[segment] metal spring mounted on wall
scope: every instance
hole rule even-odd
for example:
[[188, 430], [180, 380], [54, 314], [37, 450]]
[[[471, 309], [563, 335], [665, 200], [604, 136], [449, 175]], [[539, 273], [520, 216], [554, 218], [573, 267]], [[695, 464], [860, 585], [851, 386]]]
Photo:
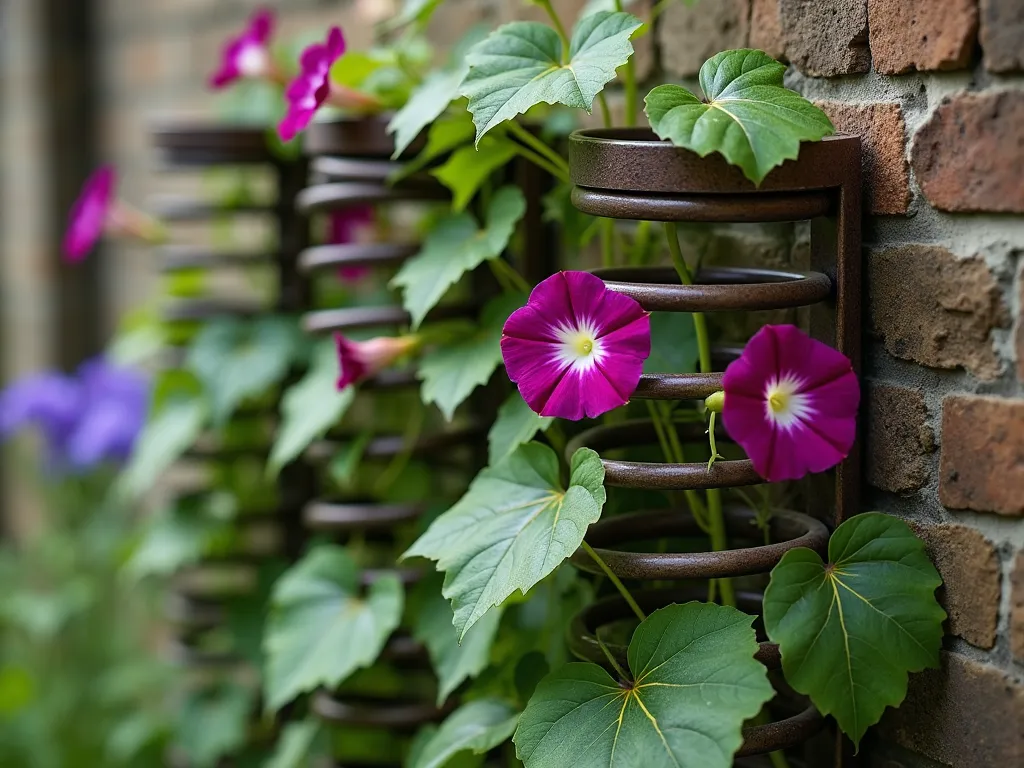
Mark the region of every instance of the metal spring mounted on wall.
[[[757, 189], [717, 155], [703, 158], [660, 141], [646, 128], [577, 131], [569, 141], [574, 205], [588, 214], [620, 219], [699, 222], [768, 222], [811, 221], [811, 272], [742, 268], [703, 269], [692, 286], [681, 284], [673, 268], [608, 268], [594, 271], [610, 288], [636, 299], [648, 311], [679, 312], [746, 311], [811, 307], [810, 332], [845, 353], [860, 369], [860, 143], [857, 137], [836, 137], [803, 146], [798, 160], [790, 161], [771, 173]], [[765, 576], [790, 548], [805, 546], [824, 553], [829, 533], [821, 518], [837, 524], [857, 511], [859, 476], [858, 448], [835, 471], [835, 499], [813, 501], [812, 515], [778, 510], [770, 520], [772, 543], [717, 552], [651, 553], [620, 550], [625, 543], [701, 535], [692, 515], [678, 510], [628, 513], [591, 526], [586, 538], [617, 576], [636, 581], [687, 581], [760, 575]], [[645, 463], [603, 459], [608, 487], [687, 492], [764, 483], [747, 460], [718, 460], [709, 471], [706, 463]], [[819, 713], [806, 703], [790, 709], [781, 694], [771, 705], [775, 722], [746, 727], [740, 759], [800, 745], [823, 725]], [[701, 400], [722, 388], [722, 374], [644, 374], [634, 397], [655, 400]], [[631, 615], [624, 600], [614, 597], [597, 602], [575, 617], [570, 640], [576, 655], [601, 664], [607, 663], [596, 637], [598, 628]], [[639, 420], [588, 429], [569, 443], [567, 454], [584, 445], [600, 452], [657, 442], [653, 422]], [[633, 593], [645, 613], [675, 602], [706, 598], [706, 590], [675, 586]], [[753, 538], [755, 511], [743, 506], [726, 506], [725, 521], [733, 545]], [[782, 664], [777, 645], [763, 641], [756, 657], [772, 671]], [[739, 609], [759, 614], [761, 593], [741, 590], [736, 597]], [[703, 424], [681, 426], [683, 442], [703, 442]], [[586, 572], [600, 573], [593, 560], [580, 550], [571, 561]], [[719, 350], [718, 370], [736, 351]], [[626, 647], [609, 647], [624, 660]]]
[[[375, 206], [378, 211], [386, 204], [447, 201], [449, 192], [429, 178], [413, 177], [391, 184], [389, 178], [401, 165], [390, 160], [395, 144], [385, 132], [386, 121], [378, 117], [312, 124], [305, 136], [305, 150], [311, 158], [311, 173], [316, 183], [301, 192], [296, 204], [307, 215], [342, 211], [358, 206]], [[410, 734], [424, 724], [442, 719], [448, 708], [436, 706], [431, 694], [409, 692], [391, 697], [320, 691], [313, 696], [310, 708], [322, 719], [337, 726]], [[396, 530], [413, 526], [424, 511], [427, 499], [409, 503], [387, 503], [357, 499], [320, 499], [305, 505], [302, 522], [312, 531], [343, 539], [353, 535], [393, 542]], [[391, 461], [405, 452], [408, 457], [418, 457], [436, 469], [447, 467], [465, 470], [467, 480], [475, 469], [485, 431], [478, 425], [472, 424], [410, 439], [402, 434], [373, 436], [363, 448], [362, 459]], [[392, 271], [420, 251], [420, 243], [380, 241], [321, 245], [308, 248], [300, 255], [299, 270], [308, 275], [352, 266]], [[301, 323], [309, 334], [346, 333], [367, 329], [384, 331], [409, 326], [409, 314], [397, 303], [379, 306], [309, 311]], [[387, 642], [382, 659], [411, 675], [428, 673], [429, 664], [424, 647], [401, 630]], [[387, 371], [361, 385], [361, 392], [412, 391], [419, 385], [412, 371]], [[368, 585], [383, 572], [397, 573], [408, 590], [422, 577], [418, 570], [382, 563], [382, 568], [363, 570], [363, 582]], [[328, 439], [311, 445], [306, 457], [316, 463], [326, 462], [342, 447], [329, 432]], [[430, 318], [471, 315], [479, 308], [463, 304], [437, 308]]]
[[[209, 202], [192, 196], [162, 197], [156, 201], [153, 211], [168, 223], [210, 223], [245, 215], [268, 220], [273, 230], [274, 249], [268, 252], [230, 251], [209, 245], [209, 232], [203, 231], [201, 245], [169, 244], [158, 248], [159, 270], [168, 275], [185, 274], [212, 277], [259, 270], [273, 278], [267, 284], [276, 295], [272, 302], [247, 296], [232, 298], [209, 296], [206, 291], [176, 299], [163, 309], [163, 317], [171, 331], [172, 345], [187, 344], [204, 323], [220, 318], [295, 313], [306, 300], [306, 284], [294, 267], [299, 252], [307, 242], [307, 222], [295, 211], [294, 200], [306, 177], [304, 161], [280, 159], [270, 151], [264, 129], [185, 123], [160, 125], [153, 130], [153, 141], [160, 155], [162, 170], [193, 174], [213, 168], [239, 168], [269, 170], [273, 181], [273, 200], [267, 203], [247, 202], [240, 204]], [[170, 617], [179, 628], [175, 655], [192, 668], [229, 669], [244, 661], [237, 649], [218, 646], [217, 634], [226, 625], [225, 600], [256, 594], [260, 568], [273, 558], [294, 559], [301, 544], [302, 528], [296, 523], [298, 512], [310, 492], [301, 467], [287, 467], [280, 475], [273, 504], [257, 509], [238, 509], [233, 520], [241, 543], [220, 555], [207, 557], [178, 576], [177, 591], [171, 602]], [[185, 455], [185, 463], [207, 472], [247, 457], [262, 475], [277, 409], [273, 402], [256, 407], [242, 407], [231, 421], [233, 425], [251, 425], [255, 439], [234, 446], [205, 436]], [[198, 488], [178, 497], [178, 503], [202, 505], [211, 502], [213, 491], [201, 480]], [[183, 349], [172, 349], [172, 365], [182, 363]]]

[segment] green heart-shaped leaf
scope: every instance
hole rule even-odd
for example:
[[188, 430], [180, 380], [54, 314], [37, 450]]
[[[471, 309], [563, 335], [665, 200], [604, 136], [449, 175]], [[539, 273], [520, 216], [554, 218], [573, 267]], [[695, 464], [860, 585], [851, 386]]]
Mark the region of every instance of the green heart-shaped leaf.
[[281, 403], [282, 421], [269, 457], [267, 468], [270, 474], [275, 475], [287, 464], [296, 458], [316, 439], [322, 436], [341, 419], [354, 398], [355, 387], [348, 387], [339, 393], [336, 386], [338, 375], [338, 363], [333, 341], [325, 341], [316, 350], [311, 368], [304, 377], [286, 390]]
[[502, 360], [500, 344], [502, 329], [510, 314], [525, 304], [527, 297], [521, 294], [504, 294], [492, 300], [484, 307], [477, 327], [471, 335], [450, 345], [440, 347], [423, 356], [416, 375], [422, 381], [421, 398], [424, 403], [435, 403], [447, 419], [451, 420], [457, 407], [478, 387], [486, 383]]
[[683, 87], [675, 85], [663, 85], [652, 89], [645, 99], [645, 111], [656, 134], [678, 146], [692, 150], [703, 157], [713, 152], [720, 152], [729, 163], [740, 167], [747, 178], [758, 185], [772, 169], [788, 159], [796, 159], [801, 141], [816, 141], [835, 132], [832, 123], [821, 110], [802, 96], [782, 86], [785, 66], [758, 50], [743, 49], [721, 52], [704, 63], [700, 71], [699, 82], [707, 100], [703, 102]]
[[453, 602], [454, 621], [461, 642], [467, 632], [485, 613], [518, 590], [524, 594], [578, 548], [589, 525], [599, 519], [606, 496], [603, 485], [604, 469], [598, 455], [590, 449], [579, 449], [572, 458], [569, 489], [562, 490], [558, 476], [558, 461], [553, 449], [538, 443], [524, 444], [499, 464], [481, 471], [459, 503], [438, 517], [403, 557], [419, 556], [437, 560], [437, 569], [446, 572], [443, 594]]
[[293, 321], [278, 317], [265, 317], [250, 321], [223, 319], [214, 321], [204, 327], [188, 352], [188, 366], [201, 381], [210, 398], [213, 418], [216, 423], [223, 423], [240, 403], [248, 397], [260, 394], [283, 378], [300, 342]]
[[475, 754], [482, 754], [506, 742], [515, 729], [519, 713], [508, 704], [498, 699], [486, 698], [472, 701], [451, 713], [411, 761], [411, 768], [441, 768], [448, 765], [452, 757], [461, 752], [470, 751]]
[[751, 617], [730, 607], [693, 602], [659, 609], [638, 626], [629, 645], [628, 660], [633, 680], [620, 682], [594, 663], [570, 663], [544, 678], [521, 716], [514, 738], [518, 756], [528, 768], [562, 768], [571, 764], [591, 768], [678, 768], [683, 765], [704, 768], [730, 768], [742, 740], [743, 721], [755, 716], [774, 693], [764, 666], [753, 658], [758, 646]]
[[459, 96], [459, 89], [468, 71], [468, 65], [464, 64], [457, 68], [430, 73], [412, 93], [407, 103], [396, 113], [387, 126], [387, 132], [395, 134], [395, 149], [392, 157], [397, 158], [421, 132], [427, 126], [433, 123], [447, 108], [452, 101]]
[[359, 591], [359, 568], [343, 548], [335, 545], [322, 545], [313, 549], [280, 578], [274, 586], [264, 639], [265, 664], [264, 689], [268, 710], [275, 711], [298, 695], [322, 685], [337, 686], [357, 669], [368, 666], [376, 660], [388, 638], [399, 625], [405, 597], [397, 575], [387, 574], [377, 580], [367, 589], [365, 598]]
[[615, 75], [616, 69], [626, 63], [634, 51], [629, 38], [643, 23], [631, 14], [618, 12], [599, 12], [580, 19], [572, 33], [568, 63], [563, 60], [563, 45], [556, 31], [544, 24], [536, 22], [513, 22], [498, 28], [486, 39], [472, 48], [467, 57], [470, 68], [461, 92], [469, 98], [469, 105], [477, 130], [477, 142], [493, 127], [526, 111], [539, 103], [560, 104], [591, 111], [594, 98]]
[[489, 452], [489, 464], [495, 465], [508, 456], [521, 445], [531, 440], [537, 432], [546, 430], [555, 419], [540, 416], [531, 409], [518, 392], [513, 392], [498, 410], [497, 417], [488, 434]]
[[878, 513], [865, 513], [851, 518], [838, 527], [829, 541], [829, 565], [810, 549], [791, 549], [774, 569], [764, 599], [764, 620], [769, 637], [779, 644], [786, 679], [795, 690], [808, 695], [823, 714], [833, 714], [842, 729], [857, 745], [868, 727], [877, 722], [887, 706], [897, 706], [907, 694], [907, 673], [938, 666], [945, 614], [933, 594], [942, 580], [924, 552], [924, 545], [900, 519]]
[[459, 149], [452, 154], [445, 163], [430, 173], [449, 188], [453, 194], [452, 207], [455, 212], [462, 211], [480, 188], [496, 170], [504, 167], [518, 152], [516, 144], [510, 140], [495, 134], [484, 138], [476, 147], [468, 146]]
[[508, 244], [518, 222], [527, 208], [522, 191], [507, 185], [496, 192], [488, 208], [485, 229], [478, 229], [475, 219], [468, 213], [454, 214], [441, 219], [427, 237], [422, 250], [406, 262], [391, 281], [390, 286], [402, 289], [404, 308], [411, 313], [413, 329], [417, 328], [428, 313], [444, 295], [465, 273], [474, 269], [485, 261], [499, 257]]

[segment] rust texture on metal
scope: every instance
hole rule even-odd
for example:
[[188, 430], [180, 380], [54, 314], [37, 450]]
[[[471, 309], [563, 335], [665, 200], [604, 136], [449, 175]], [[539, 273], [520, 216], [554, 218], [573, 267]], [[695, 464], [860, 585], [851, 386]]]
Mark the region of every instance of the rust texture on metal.
[[[220, 249], [209, 243], [178, 244], [173, 241], [186, 238], [174, 225], [170, 230], [171, 243], [155, 249], [161, 270], [170, 273], [186, 271], [210, 275], [218, 272], [257, 269], [267, 270], [276, 282], [276, 298], [269, 300], [253, 296], [224, 295], [212, 290], [196, 297], [178, 298], [164, 307], [162, 315], [172, 330], [172, 343], [178, 346], [167, 354], [169, 364], [181, 364], [185, 357], [184, 346], [210, 321], [219, 318], [246, 318], [297, 311], [306, 295], [306, 279], [294, 268], [299, 251], [306, 245], [306, 221], [294, 211], [294, 196], [307, 175], [305, 159], [285, 160], [270, 151], [265, 130], [194, 122], [158, 124], [150, 135], [166, 172], [199, 174], [209, 167], [260, 167], [273, 179], [274, 198], [264, 204], [235, 206], [189, 197], [158, 198], [154, 209], [172, 224], [190, 222], [205, 224], [226, 216], [255, 215], [268, 222], [278, 240], [273, 252]], [[207, 555], [175, 576], [175, 591], [165, 610], [180, 631], [172, 644], [173, 655], [189, 666], [232, 671], [245, 661], [236, 649], [218, 648], [216, 634], [224, 631], [226, 600], [257, 593], [259, 571], [269, 558], [295, 557], [302, 533], [298, 514], [310, 491], [303, 478], [288, 468], [280, 476], [276, 506], [239, 510], [234, 521], [240, 544], [228, 552]], [[278, 406], [265, 403], [239, 408], [231, 423], [257, 427], [264, 440], [232, 446], [206, 433], [184, 455], [183, 462], [209, 470], [242, 459], [266, 460]], [[210, 500], [214, 489], [202, 483], [179, 493], [178, 503], [199, 505]]]
[[[577, 130], [568, 141], [573, 204], [586, 213], [613, 218], [671, 222], [811, 222], [811, 272], [752, 268], [706, 268], [697, 273], [694, 285], [682, 285], [674, 269], [659, 267], [608, 268], [594, 271], [610, 289], [632, 297], [649, 311], [701, 313], [809, 308], [811, 334], [841, 350], [860, 369], [861, 258], [860, 253], [860, 138], [842, 135], [802, 145], [799, 157], [773, 170], [757, 188], [717, 153], [704, 158], [659, 139], [647, 128]], [[829, 533], [822, 519], [837, 524], [856, 512], [859, 500], [859, 446], [855, 445], [849, 457], [834, 471], [834, 497], [814, 500], [818, 507], [804, 511], [775, 511], [770, 522], [766, 544], [754, 510], [741, 505], [726, 506], [725, 519], [732, 549], [724, 551], [643, 552], [644, 544], [697, 538], [702, 531], [688, 509], [645, 511], [608, 518], [591, 527], [586, 538], [616, 576], [633, 581], [686, 582], [718, 578], [746, 578], [741, 584], [760, 583], [788, 550], [806, 546], [824, 554]], [[601, 453], [607, 487], [681, 492], [764, 483], [748, 460], [718, 460], [714, 464], [623, 461], [606, 455], [620, 448], [658, 444], [654, 423], [647, 419], [596, 426], [577, 435], [567, 446], [567, 456], [584, 445]], [[771, 704], [775, 722], [746, 728], [739, 758], [800, 745], [822, 726], [822, 718], [805, 700], [793, 706], [781, 692]], [[721, 388], [722, 368], [740, 353], [740, 348], [717, 348], [712, 356], [717, 372], [644, 374], [634, 397], [655, 400], [701, 400]], [[601, 627], [633, 616], [624, 599], [614, 596], [591, 605], [574, 619], [569, 635], [573, 652], [582, 658], [607, 665], [596, 635]], [[643, 610], [651, 611], [674, 602], [707, 599], [708, 587], [679, 586], [633, 592]], [[703, 442], [703, 422], [677, 425], [683, 443]], [[763, 641], [757, 656], [770, 670], [779, 667], [778, 648]], [[759, 615], [760, 594], [740, 592], [739, 608]], [[600, 574], [592, 558], [580, 549], [570, 560], [577, 568]], [[625, 647], [606, 644], [612, 654], [624, 659]]]

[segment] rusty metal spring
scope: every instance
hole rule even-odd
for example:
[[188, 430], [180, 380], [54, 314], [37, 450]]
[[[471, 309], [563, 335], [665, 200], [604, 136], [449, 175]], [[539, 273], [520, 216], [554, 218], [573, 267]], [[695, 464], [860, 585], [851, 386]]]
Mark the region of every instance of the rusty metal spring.
[[[254, 216], [273, 223], [275, 249], [266, 252], [230, 251], [208, 245], [167, 244], [157, 249], [160, 270], [167, 275], [182, 273], [210, 275], [259, 270], [274, 276], [275, 302], [210, 296], [179, 298], [163, 309], [163, 318], [172, 332], [171, 364], [180, 364], [184, 346], [205, 323], [222, 317], [252, 317], [262, 314], [296, 312], [306, 299], [306, 284], [294, 267], [298, 253], [307, 243], [306, 221], [295, 211], [294, 200], [306, 177], [305, 161], [280, 159], [269, 150], [265, 130], [200, 123], [174, 123], [155, 126], [152, 132], [163, 170], [191, 174], [218, 167], [264, 169], [272, 174], [274, 199], [266, 204], [225, 205], [185, 196], [159, 198], [153, 205], [155, 213], [169, 223], [210, 223], [225, 217]], [[275, 560], [294, 559], [301, 545], [301, 526], [296, 524], [299, 510], [311, 492], [300, 468], [288, 467], [281, 474], [272, 505], [237, 510], [234, 522], [239, 544], [218, 555], [208, 555], [177, 575], [177, 589], [169, 602], [169, 617], [177, 628], [174, 655], [189, 667], [221, 674], [246, 662], [239, 649], [224, 641], [229, 602], [258, 596], [260, 568]], [[272, 435], [276, 403], [241, 407], [230, 424], [248, 426], [255, 439], [232, 445], [206, 434], [185, 454], [184, 463], [208, 472], [241, 460], [250, 460], [255, 467], [263, 468]], [[178, 503], [202, 504], [211, 500], [216, 489], [204, 482], [178, 497]], [[252, 717], [258, 722], [258, 707]]]
[[[673, 268], [614, 268], [594, 270], [610, 289], [632, 297], [647, 311], [698, 313], [812, 307], [812, 333], [835, 344], [857, 364], [859, 360], [859, 139], [841, 136], [805, 148], [799, 160], [786, 163], [757, 190], [734, 169], [715, 156], [703, 159], [659, 141], [645, 128], [580, 131], [569, 140], [574, 205], [586, 213], [614, 218], [699, 222], [759, 222], [812, 220], [812, 262], [817, 271], [803, 272], [750, 268], [703, 269], [692, 286], [681, 284]], [[633, 594], [645, 613], [675, 602], [706, 599], [706, 590], [692, 585], [700, 580], [765, 575], [794, 547], [809, 547], [825, 554], [829, 531], [816, 517], [793, 511], [775, 511], [770, 523], [771, 543], [717, 552], [656, 553], [628, 551], [630, 543], [698, 536], [702, 533], [691, 513], [674, 509], [634, 512], [606, 519], [592, 526], [585, 538], [616, 575], [627, 580], [685, 582], [682, 586], [645, 588]], [[718, 460], [709, 471], [706, 463], [651, 463], [603, 459], [606, 486], [646, 490], [681, 491], [735, 487], [763, 483], [749, 460]], [[787, 716], [774, 722], [746, 727], [738, 759], [800, 746], [822, 726], [822, 717], [811, 704], [786, 711], [779, 696], [772, 705]], [[582, 658], [607, 665], [596, 635], [600, 627], [632, 616], [623, 598], [609, 597], [591, 605], [574, 618], [569, 638], [574, 653]], [[701, 400], [722, 388], [722, 374], [644, 374], [634, 397], [655, 400]], [[657, 442], [653, 421], [644, 419], [591, 428], [576, 436], [567, 447], [567, 456], [583, 445], [600, 452]], [[836, 474], [836, 523], [857, 508], [857, 448]], [[745, 506], [726, 506], [725, 523], [733, 544], [753, 539], [755, 511]], [[756, 657], [772, 671], [782, 663], [777, 645], [762, 641]], [[741, 590], [737, 595], [738, 608], [754, 615], [761, 613], [761, 593]], [[703, 442], [704, 424], [680, 426], [683, 442]], [[570, 560], [583, 571], [601, 574], [594, 561], [580, 549]], [[736, 355], [736, 350], [718, 350], [716, 367]], [[828, 518], [830, 503], [813, 511], [817, 517]], [[625, 662], [625, 646], [607, 646]]]
[[[384, 130], [386, 121], [376, 117], [313, 124], [304, 136], [314, 183], [299, 194], [296, 205], [306, 215], [341, 211], [356, 206], [448, 201], [449, 192], [429, 178], [413, 177], [391, 184], [388, 177], [402, 166], [390, 160], [394, 143]], [[321, 690], [312, 697], [311, 710], [326, 722], [343, 727], [380, 730], [398, 735], [411, 733], [423, 725], [441, 720], [451, 707], [438, 707], [433, 700], [413, 691], [395, 696], [355, 696], [348, 693]], [[321, 498], [306, 504], [301, 518], [310, 531], [342, 539], [354, 534], [388, 540], [399, 528], [413, 526], [425, 510], [426, 502], [390, 503], [363, 500]], [[465, 469], [470, 477], [485, 433], [481, 426], [472, 424], [417, 437], [411, 447], [403, 435], [380, 435], [369, 440], [362, 453], [363, 459], [392, 460], [404, 451], [436, 467], [452, 466]], [[377, 270], [394, 270], [420, 250], [419, 242], [377, 242], [316, 245], [301, 252], [298, 269], [306, 275], [348, 267], [367, 267]], [[409, 326], [410, 316], [400, 305], [311, 310], [302, 319], [303, 328], [312, 335], [369, 329], [389, 330]], [[413, 674], [429, 673], [429, 662], [423, 645], [399, 629], [386, 644], [381, 659]], [[360, 385], [363, 393], [411, 389], [419, 385], [412, 371], [387, 371]], [[363, 571], [364, 585], [386, 572], [396, 573], [408, 590], [422, 578], [419, 570], [386, 565], [380, 569]], [[305, 456], [314, 463], [326, 462], [341, 447], [329, 432], [328, 439], [312, 445]], [[439, 307], [429, 318], [474, 315], [476, 306], [458, 305]]]

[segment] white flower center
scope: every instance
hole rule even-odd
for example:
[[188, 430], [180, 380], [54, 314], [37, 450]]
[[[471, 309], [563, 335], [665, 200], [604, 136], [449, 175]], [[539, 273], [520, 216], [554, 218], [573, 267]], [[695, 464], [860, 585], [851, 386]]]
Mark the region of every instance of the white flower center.
[[237, 66], [240, 73], [245, 77], [254, 78], [261, 77], [265, 72], [269, 62], [269, 58], [267, 53], [263, 46], [259, 45], [247, 45], [242, 49], [237, 58]]
[[765, 404], [767, 417], [781, 428], [786, 429], [793, 427], [797, 422], [806, 420], [814, 413], [808, 396], [800, 391], [804, 384], [804, 379], [792, 373], [786, 373], [769, 381], [765, 391]]
[[596, 324], [588, 319], [580, 322], [578, 326], [565, 325], [556, 329], [555, 333], [559, 340], [555, 356], [562, 365], [566, 364], [579, 371], [588, 371], [604, 358], [601, 340], [597, 338], [598, 332]]

